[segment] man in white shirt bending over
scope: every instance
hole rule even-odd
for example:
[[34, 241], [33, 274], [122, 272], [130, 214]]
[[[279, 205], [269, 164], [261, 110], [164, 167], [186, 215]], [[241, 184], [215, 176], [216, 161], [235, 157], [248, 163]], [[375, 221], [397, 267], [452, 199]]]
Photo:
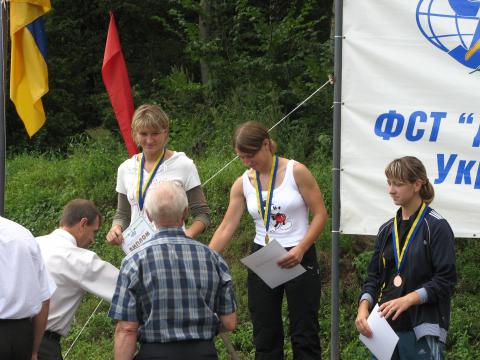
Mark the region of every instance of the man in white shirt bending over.
[[39, 351], [39, 360], [58, 360], [62, 359], [60, 343], [61, 336], [66, 336], [70, 329], [75, 313], [79, 306], [85, 292], [89, 292], [110, 302], [114, 292], [119, 270], [109, 263], [102, 260], [93, 252], [87, 249], [94, 240], [94, 236], [101, 224], [101, 215], [93, 202], [81, 199], [76, 199], [69, 202], [64, 208], [59, 228], [48, 235], [37, 238], [46, 266], [55, 281], [57, 288], [50, 301], [50, 309], [45, 333]]

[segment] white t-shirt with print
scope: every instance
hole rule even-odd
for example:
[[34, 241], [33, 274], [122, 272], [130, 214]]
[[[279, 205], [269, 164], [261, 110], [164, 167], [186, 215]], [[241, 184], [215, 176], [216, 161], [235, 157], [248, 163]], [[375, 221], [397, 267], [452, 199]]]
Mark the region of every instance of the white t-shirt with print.
[[[153, 188], [158, 183], [164, 181], [174, 181], [178, 183], [187, 191], [201, 184], [197, 169], [193, 161], [182, 152], [175, 152], [172, 156], [161, 164], [151, 183], [149, 189]], [[116, 191], [126, 195], [131, 206], [131, 224], [137, 216], [144, 215], [139, 206], [138, 199], [136, 192], [137, 186], [140, 154], [136, 154], [121, 164], [118, 169]], [[150, 173], [144, 170], [143, 178], [145, 182], [149, 177]]]

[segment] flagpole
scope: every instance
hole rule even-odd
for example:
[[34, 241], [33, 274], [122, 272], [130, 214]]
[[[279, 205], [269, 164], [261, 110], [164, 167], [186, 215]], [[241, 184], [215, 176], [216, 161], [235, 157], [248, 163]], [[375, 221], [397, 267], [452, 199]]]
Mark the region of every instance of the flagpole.
[[6, 95], [5, 91], [6, 87], [6, 72], [5, 61], [7, 54], [6, 48], [7, 40], [6, 42], [7, 25], [6, 1], [2, 0], [0, 7], [0, 37], [1, 41], [0, 50], [0, 65], [1, 73], [0, 82], [1, 80], [0, 89], [0, 215], [4, 217], [4, 204], [6, 164], [6, 111], [5, 107], [6, 103]]
[[341, 144], [341, 112], [342, 100], [341, 96], [342, 76], [342, 56], [343, 0], [335, 0], [334, 4], [335, 18], [334, 59], [334, 100], [333, 123], [333, 157], [332, 180], [332, 239], [331, 280], [331, 360], [337, 360], [340, 358], [339, 327], [339, 310], [340, 306], [339, 299], [340, 273], [339, 275], [340, 231], [340, 166]]

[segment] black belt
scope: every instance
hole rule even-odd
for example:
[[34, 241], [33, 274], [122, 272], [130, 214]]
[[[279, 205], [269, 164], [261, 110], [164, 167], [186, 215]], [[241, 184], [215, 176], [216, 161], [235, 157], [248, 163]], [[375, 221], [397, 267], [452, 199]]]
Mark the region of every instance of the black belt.
[[60, 341], [61, 337], [61, 335], [55, 332], [54, 332], [47, 330], [44, 333], [44, 337], [54, 340], [58, 342]]
[[31, 321], [31, 319], [29, 318], [23, 318], [19, 319], [0, 319], [0, 322], [18, 322], [27, 321]]

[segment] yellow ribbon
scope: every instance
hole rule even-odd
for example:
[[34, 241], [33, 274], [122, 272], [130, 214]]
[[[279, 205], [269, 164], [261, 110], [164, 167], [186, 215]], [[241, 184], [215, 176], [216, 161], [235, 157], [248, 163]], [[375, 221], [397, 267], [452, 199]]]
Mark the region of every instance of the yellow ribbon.
[[165, 154], [165, 149], [163, 149], [155, 163], [151, 172], [146, 182], [142, 184], [144, 165], [143, 167], [144, 159], [144, 155], [142, 152], [139, 162], [137, 178], [137, 188], [136, 193], [139, 205], [141, 211], [143, 208], [143, 200], [144, 202], [146, 192], [149, 186], [159, 167], [163, 161]]
[[267, 197], [265, 207], [264, 209], [262, 205], [261, 185], [259, 177], [259, 174], [256, 170], [254, 173], [253, 178], [255, 186], [257, 202], [258, 211], [263, 220], [266, 230], [267, 236], [266, 234], [265, 242], [268, 243], [269, 239], [268, 235], [269, 219], [271, 212], [271, 205], [272, 193], [274, 189], [275, 180], [277, 167], [278, 167], [278, 158], [275, 154], [272, 159], [272, 163], [269, 176], [268, 182]]

